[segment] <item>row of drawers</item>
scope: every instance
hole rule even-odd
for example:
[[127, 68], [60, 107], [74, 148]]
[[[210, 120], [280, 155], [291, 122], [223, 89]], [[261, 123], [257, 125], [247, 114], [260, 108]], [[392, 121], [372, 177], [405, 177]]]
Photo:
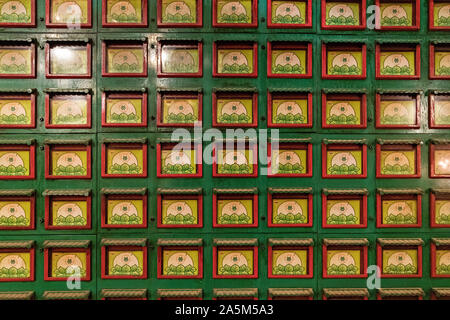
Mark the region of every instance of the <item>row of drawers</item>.
[[[78, 0], [74, 2], [45, 1], [45, 22], [46, 28], [84, 28], [88, 30], [93, 27], [92, 13], [99, 11], [99, 23], [106, 28], [148, 28], [150, 6], [151, 23], [149, 27], [170, 28], [203, 27], [204, 15], [214, 28], [255, 28], [267, 21], [267, 28], [311, 28], [313, 24], [313, 14], [316, 10], [321, 12], [321, 29], [326, 30], [363, 30], [367, 27], [371, 29], [398, 31], [418, 31], [420, 27], [421, 10], [429, 10], [429, 30], [448, 30], [450, 23], [448, 19], [448, 3], [430, 0], [428, 6], [421, 7], [421, 0], [411, 0], [404, 3], [375, 1], [375, 5], [380, 9], [380, 27], [375, 24], [373, 5], [366, 9], [367, 4], [366, 0], [356, 1], [351, 3], [323, 0], [319, 9], [319, 2], [313, 4], [313, 0], [279, 2], [274, 0], [260, 1], [256, 0], [234, 1], [229, 0], [225, 1], [214, 0], [210, 3], [201, 0], [191, 1], [169, 1], [159, 0], [155, 3], [144, 0], [134, 3], [119, 3], [109, 0], [98, 1], [84, 0]], [[2, 9], [1, 25], [5, 27], [36, 27], [36, 4], [34, 0], [30, 0], [19, 6], [7, 2]], [[258, 18], [258, 5], [263, 8], [267, 7], [267, 16], [260, 12]], [[39, 12], [43, 14], [44, 8], [40, 8]], [[71, 10], [69, 15], [65, 10]], [[44, 21], [44, 16], [39, 21]]]
[[[39, 229], [44, 225], [46, 230], [90, 230], [98, 224], [104, 229], [139, 231], [156, 225], [161, 231], [171, 229], [208, 227], [212, 224], [213, 228], [256, 228], [267, 223], [268, 228], [296, 228], [307, 230], [320, 223], [313, 219], [320, 219], [322, 229], [364, 229], [376, 224], [378, 231], [390, 232], [392, 228], [420, 228], [428, 222], [431, 228], [450, 228], [450, 191], [445, 189], [431, 189], [429, 200], [425, 206], [421, 189], [399, 189], [379, 188], [374, 198], [370, 198], [370, 206], [368, 199], [370, 192], [366, 189], [323, 189], [321, 193], [314, 196], [312, 188], [269, 188], [267, 196], [259, 194], [257, 188], [239, 189], [213, 189], [213, 195], [204, 196], [203, 189], [158, 189], [156, 199], [150, 203], [156, 208], [149, 208], [149, 198], [146, 188], [102, 188], [97, 202], [96, 195], [92, 196], [90, 189], [79, 190], [61, 189], [43, 191], [44, 198], [36, 197], [33, 190], [0, 190], [0, 230], [6, 231], [35, 230], [37, 221]], [[320, 212], [318, 218], [313, 212]]]
[[[113, 280], [154, 278], [159, 279], [200, 279], [207, 278], [236, 280], [265, 278], [272, 279], [310, 279], [317, 277], [324, 279], [362, 279], [376, 277], [391, 279], [450, 278], [450, 238], [431, 238], [426, 244], [422, 238], [322, 238], [317, 245], [312, 238], [267, 238], [267, 247], [256, 238], [213, 238], [211, 244], [201, 238], [159, 238], [150, 247], [147, 238], [102, 238], [97, 250], [91, 248], [91, 240], [46, 240], [40, 245], [41, 249], [37, 253], [34, 240], [6, 240], [0, 242], [0, 282], [29, 282], [41, 279], [42, 274], [45, 281], [65, 281], [70, 280], [91, 281], [98, 272], [99, 278]], [[36, 270], [36, 261], [40, 262]]]
[[[207, 60], [212, 59], [212, 64], [208, 62], [207, 66], [212, 68], [212, 76], [216, 78], [257, 78], [262, 73], [258, 65], [259, 46], [257, 41], [214, 40], [207, 48], [201, 40], [177, 39], [160, 39], [149, 47], [147, 37], [139, 40], [114, 39], [102, 41], [98, 61], [101, 61], [101, 77], [109, 77], [148, 78], [149, 65], [156, 68], [158, 78], [203, 78], [204, 52]], [[422, 55], [428, 56], [422, 52], [420, 41], [403, 43], [382, 41], [357, 42], [353, 40], [323, 41], [320, 48], [314, 48], [310, 41], [267, 41], [267, 78], [297, 79], [313, 77], [313, 52], [322, 51], [322, 79], [351, 80], [367, 79], [369, 55], [375, 66], [375, 74], [370, 76], [378, 80], [388, 79], [419, 80], [421, 76]], [[94, 68], [91, 39], [68, 39], [46, 40], [45, 46], [45, 77], [51, 79], [91, 79]], [[0, 79], [33, 78], [37, 77], [36, 48], [35, 39], [0, 40]], [[429, 79], [450, 79], [449, 44], [432, 41], [429, 46]], [[61, 51], [70, 58], [62, 58]], [[261, 45], [261, 50], [266, 50], [265, 45]]]
[[[112, 89], [103, 89], [101, 96], [101, 111], [98, 115], [102, 128], [143, 129], [155, 121], [158, 129], [165, 130], [180, 128], [200, 128], [210, 122], [213, 128], [253, 128], [266, 126], [275, 129], [292, 129], [313, 130], [316, 117], [321, 118], [321, 129], [346, 129], [363, 130], [373, 126], [378, 130], [417, 130], [427, 125], [432, 129], [447, 129], [450, 125], [449, 118], [450, 106], [448, 93], [430, 90], [426, 99], [422, 92], [410, 90], [366, 92], [357, 90], [323, 89], [318, 98], [308, 89], [269, 89], [266, 95], [250, 88], [246, 89], [214, 88], [212, 95], [200, 91], [175, 89], [159, 89], [149, 111], [148, 95], [145, 89], [132, 89], [116, 91]], [[44, 108], [40, 107], [41, 102], [37, 103], [38, 92], [29, 88], [27, 93], [10, 91], [0, 94], [0, 128], [9, 129], [34, 129], [39, 116], [39, 127], [44, 126], [48, 129], [92, 129], [93, 111], [98, 107], [93, 102], [91, 89], [73, 90], [44, 90]], [[204, 100], [212, 98], [211, 107], [206, 108]], [[261, 107], [267, 100], [267, 113], [261, 112]], [[156, 111], [150, 111], [156, 101]], [[369, 101], [368, 95], [373, 95], [373, 102]], [[423, 110], [428, 108], [428, 118]], [[210, 114], [212, 119], [207, 119]]]
[[[218, 140], [204, 147], [189, 136], [186, 140], [158, 139], [156, 145], [156, 177], [161, 178], [202, 178], [204, 165], [212, 165], [212, 177], [243, 178], [263, 176], [309, 178], [313, 177], [313, 159], [318, 160], [317, 153], [321, 154], [321, 173], [315, 173], [323, 179], [363, 179], [374, 176], [378, 179], [407, 178], [421, 178], [426, 165], [422, 162], [422, 139], [377, 139], [375, 145], [368, 145], [368, 139], [324, 139], [319, 143], [311, 143], [311, 137], [286, 139], [272, 138], [270, 144], [263, 143], [257, 144], [255, 140], [250, 139]], [[99, 146], [98, 154], [92, 147], [92, 139], [46, 139], [38, 154], [45, 151], [44, 171], [46, 179], [92, 179], [96, 174], [92, 169], [100, 161], [101, 178], [145, 178], [151, 175], [148, 171], [149, 160], [147, 137], [140, 138], [104, 138]], [[0, 179], [5, 180], [30, 180], [41, 174], [35, 169], [43, 167], [36, 160], [36, 141], [32, 139], [5, 139], [0, 141]], [[448, 139], [429, 139], [429, 178], [448, 178], [450, 174], [450, 155]], [[368, 173], [368, 158], [374, 173]], [[151, 151], [151, 159], [155, 158], [155, 153]]]

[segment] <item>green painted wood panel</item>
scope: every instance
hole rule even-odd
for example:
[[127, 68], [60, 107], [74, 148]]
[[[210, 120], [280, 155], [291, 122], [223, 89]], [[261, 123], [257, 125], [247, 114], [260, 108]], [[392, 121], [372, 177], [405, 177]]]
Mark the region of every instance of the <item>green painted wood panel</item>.
[[[431, 288], [449, 286], [446, 278], [431, 278], [430, 249], [431, 237], [448, 237], [449, 228], [431, 228], [429, 214], [429, 188], [448, 188], [448, 179], [430, 179], [428, 173], [429, 143], [423, 144], [421, 154], [422, 177], [418, 179], [375, 179], [375, 142], [377, 138], [418, 138], [426, 142], [435, 138], [449, 138], [446, 130], [430, 129], [428, 123], [428, 96], [431, 90], [449, 90], [449, 80], [430, 80], [428, 76], [429, 64], [429, 44], [433, 41], [450, 40], [450, 31], [428, 31], [428, 1], [421, 0], [421, 29], [413, 32], [364, 30], [360, 31], [340, 31], [320, 30], [320, 1], [312, 1], [313, 27], [309, 29], [270, 29], [266, 27], [266, 0], [258, 0], [258, 28], [252, 29], [213, 28], [211, 1], [203, 1], [203, 28], [156, 28], [156, 1], [149, 1], [149, 26], [145, 28], [102, 28], [101, 23], [101, 1], [93, 1], [93, 28], [69, 30], [45, 27], [45, 2], [37, 0], [37, 27], [28, 29], [14, 28], [0, 28], [0, 40], [32, 37], [37, 43], [37, 77], [33, 79], [0, 79], [0, 89], [37, 88], [36, 113], [36, 129], [0, 129], [0, 138], [36, 138], [36, 179], [25, 181], [0, 181], [0, 189], [36, 189], [36, 229], [23, 231], [0, 231], [0, 240], [36, 240], [36, 280], [32, 282], [0, 282], [0, 291], [32, 290], [40, 300], [44, 291], [66, 290], [65, 281], [44, 281], [43, 241], [51, 239], [80, 239], [92, 241], [92, 281], [82, 282], [81, 290], [90, 290], [92, 299], [99, 299], [101, 289], [149, 289], [149, 299], [157, 299], [157, 289], [203, 289], [203, 299], [212, 299], [213, 288], [259, 288], [258, 299], [266, 299], [268, 288], [314, 288], [314, 298], [321, 299], [323, 288], [366, 288], [366, 279], [322, 279], [322, 239], [327, 238], [367, 238], [370, 243], [368, 250], [368, 265], [376, 265], [376, 239], [385, 237], [402, 238], [422, 238], [425, 243], [423, 247], [423, 277], [416, 279], [382, 279], [382, 288], [420, 287], [426, 292], [425, 298], [429, 298]], [[270, 178], [261, 174], [256, 178], [212, 178], [212, 165], [203, 164], [203, 178], [172, 179], [156, 177], [156, 144], [158, 138], [170, 138], [171, 130], [156, 127], [156, 91], [160, 88], [203, 88], [203, 131], [212, 127], [212, 93], [214, 88], [239, 87], [258, 89], [258, 129], [267, 129], [267, 91], [272, 88], [311, 89], [313, 96], [313, 127], [302, 129], [280, 129], [280, 138], [312, 138], [313, 150], [313, 176], [309, 178]], [[102, 238], [149, 238], [148, 259], [148, 280], [101, 280], [101, 262], [100, 243]], [[92, 230], [52, 231], [44, 229], [45, 206], [42, 192], [47, 189], [85, 189], [92, 189]], [[92, 180], [49, 180], [44, 177], [44, 140], [49, 138], [73, 139], [92, 139]], [[148, 188], [148, 229], [104, 229], [100, 227], [100, 189], [113, 188]], [[44, 124], [44, 91], [48, 88], [89, 88], [93, 92], [91, 129], [47, 129]], [[92, 44], [92, 78], [79, 80], [63, 79], [45, 79], [44, 39], [77, 39], [89, 37]], [[161, 229], [156, 226], [157, 188], [194, 188], [203, 187], [203, 229]], [[368, 204], [368, 226], [364, 229], [322, 229], [321, 191], [325, 188], [365, 188], [369, 189]], [[157, 240], [161, 238], [199, 238], [204, 240], [203, 253], [204, 275], [202, 279], [157, 279]], [[142, 138], [148, 138], [148, 177], [144, 179], [101, 178], [101, 146], [103, 138]], [[212, 238], [257, 238], [259, 242], [259, 270], [257, 279], [212, 279], [213, 253]], [[314, 238], [314, 276], [310, 279], [268, 279], [268, 238]], [[313, 187], [313, 226], [309, 228], [268, 228], [267, 223], [267, 193], [269, 187]], [[106, 128], [101, 126], [101, 88], [118, 89], [123, 88], [148, 88], [148, 126], [144, 128]], [[376, 228], [376, 188], [413, 188], [417, 187], [425, 190], [422, 200], [422, 228]], [[258, 228], [212, 228], [212, 189], [217, 188], [245, 188], [258, 187]], [[326, 139], [367, 139], [367, 179], [321, 179], [321, 140]], [[106, 78], [101, 75], [102, 39], [126, 39], [143, 37], [148, 38], [148, 76], [144, 78]], [[366, 129], [322, 129], [321, 124], [321, 94], [323, 89], [365, 90], [367, 97], [367, 112], [368, 124]], [[193, 39], [201, 39], [203, 46], [203, 78], [156, 78], [157, 39]], [[421, 127], [417, 129], [375, 129], [375, 92], [383, 90], [422, 90]], [[421, 45], [421, 80], [375, 80], [375, 42], [380, 41], [413, 41]], [[367, 45], [367, 78], [363, 80], [322, 80], [321, 43], [329, 40], [342, 42], [357, 41]], [[268, 41], [311, 42], [313, 51], [313, 79], [268, 79], [266, 68]], [[231, 78], [212, 78], [213, 41], [236, 40], [256, 41], [258, 45], [258, 79]], [[375, 299], [376, 292], [370, 289], [370, 299]], [[374, 1], [368, 0], [367, 4], [372, 5]]]

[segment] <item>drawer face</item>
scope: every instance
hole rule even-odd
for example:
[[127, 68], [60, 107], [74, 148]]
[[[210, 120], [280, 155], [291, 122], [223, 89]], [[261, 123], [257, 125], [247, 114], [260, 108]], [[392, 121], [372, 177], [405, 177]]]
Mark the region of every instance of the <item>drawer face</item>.
[[[450, 40], [444, 40], [450, 31], [449, 0], [239, 0], [45, 0], [0, 1], [0, 181], [0, 300], [20, 290], [20, 299], [148, 299], [155, 300], [196, 299], [295, 300], [330, 299], [444, 299], [448, 280], [450, 271], [450, 189], [445, 189], [450, 175]], [[367, 286], [378, 269], [383, 282], [383, 290]], [[83, 289], [67, 290], [66, 278], [79, 277]], [[370, 10], [379, 5], [381, 17], [377, 22]]]

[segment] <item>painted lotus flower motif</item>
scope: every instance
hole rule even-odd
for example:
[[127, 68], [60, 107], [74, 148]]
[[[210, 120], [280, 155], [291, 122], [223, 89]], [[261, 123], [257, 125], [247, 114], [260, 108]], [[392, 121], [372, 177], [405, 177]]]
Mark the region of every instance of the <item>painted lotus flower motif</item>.
[[279, 74], [299, 74], [304, 73], [304, 69], [301, 64], [301, 62], [297, 55], [293, 52], [285, 52], [278, 55], [275, 60], [275, 67], [272, 67], [273, 72]]
[[168, 260], [167, 265], [164, 272], [168, 275], [181, 276], [192, 276], [197, 274], [198, 272], [197, 268], [195, 268], [193, 260], [189, 254], [184, 252], [178, 252], [171, 255]]
[[236, 51], [234, 52], [230, 52], [226, 54], [223, 58], [222, 64], [221, 69], [222, 67], [222, 73], [251, 73], [251, 69], [249, 65], [249, 63], [246, 57], [242, 52]]
[[387, 212], [386, 221], [387, 224], [412, 224], [417, 222], [417, 218], [413, 211], [407, 202], [401, 201], [402, 202], [397, 202], [390, 205]]
[[193, 123], [197, 120], [197, 118], [194, 113], [194, 109], [189, 102], [182, 100], [176, 101], [171, 104], [168, 109], [168, 114], [166, 117], [166, 121], [169, 123], [184, 123], [188, 124]]
[[276, 214], [274, 218], [274, 223], [279, 224], [303, 224], [307, 222], [307, 218], [303, 213], [302, 207], [295, 201], [291, 201], [287, 200], [280, 204], [277, 210]]
[[236, 123], [249, 123], [250, 117], [244, 104], [238, 101], [227, 102], [222, 108], [221, 113], [219, 117], [219, 123], [228, 123], [232, 124]]
[[86, 276], [86, 271], [81, 260], [77, 255], [73, 254], [66, 254], [59, 258], [56, 264], [55, 277], [65, 277], [76, 276], [78, 275], [82, 277]]
[[114, 123], [137, 123], [139, 119], [139, 117], [137, 114], [136, 108], [134, 106], [131, 102], [125, 100], [121, 100], [114, 103], [111, 107], [111, 112], [110, 110], [111, 118], [111, 122]]
[[278, 256], [273, 267], [273, 274], [278, 275], [301, 275], [306, 273], [306, 269], [302, 264], [302, 262], [298, 255], [294, 252], [285, 252]]
[[82, 109], [80, 105], [72, 101], [63, 102], [57, 109], [56, 112], [55, 124], [72, 124], [85, 123], [87, 118], [83, 115]]
[[450, 5], [446, 5], [446, 6], [441, 7], [438, 13], [437, 25], [443, 27], [450, 26]]
[[271, 19], [273, 23], [284, 24], [301, 24], [306, 23], [304, 19], [301, 15], [300, 11], [296, 5], [294, 3], [290, 2], [286, 2], [278, 6], [275, 12], [275, 16]]
[[78, 23], [84, 20], [82, 8], [75, 2], [73, 1], [67, 1], [59, 5], [56, 11], [56, 15], [54, 17], [56, 23]]
[[62, 155], [57, 159], [56, 166], [53, 173], [56, 175], [68, 176], [79, 176], [86, 175], [87, 170], [83, 167], [83, 163], [80, 157], [76, 153], [70, 152], [72, 153], [66, 153]]
[[4, 54], [0, 59], [0, 72], [2, 73], [15, 74], [21, 74], [26, 73], [28, 68], [26, 59], [21, 53], [12, 51]]
[[273, 168], [275, 172], [273, 173], [284, 174], [299, 174], [304, 173], [305, 168], [303, 166], [300, 158], [296, 152], [292, 151], [281, 151], [274, 159], [273, 165], [274, 164]]
[[224, 5], [221, 10], [220, 15], [218, 18], [218, 22], [221, 23], [248, 23], [251, 18], [248, 14], [245, 7], [238, 1], [233, 1]]
[[407, 58], [402, 54], [396, 54], [398, 53], [394, 54], [390, 54], [389, 56], [385, 58], [384, 62], [383, 67], [380, 71], [382, 75], [411, 75], [413, 71]]
[[444, 102], [438, 105], [438, 107], [439, 111], [437, 112], [436, 123], [443, 124], [450, 124], [450, 102], [445, 102], [444, 100]]
[[387, 7], [383, 10], [382, 15], [381, 25], [384, 26], [407, 26], [411, 24], [411, 22], [408, 18], [406, 11], [401, 5], [392, 5]]
[[354, 175], [359, 173], [360, 169], [357, 165], [357, 162], [353, 154], [349, 152], [341, 152], [334, 155], [331, 160], [331, 167], [329, 168], [331, 175]]
[[141, 266], [137, 257], [133, 253], [129, 252], [123, 252], [116, 256], [113, 261], [113, 266], [110, 271], [111, 275], [128, 276], [137, 276], [142, 275], [143, 270]]
[[244, 153], [240, 151], [230, 151], [225, 154], [223, 158], [223, 165], [218, 165], [218, 170], [220, 174], [246, 174], [250, 173], [252, 169]]
[[245, 256], [241, 253], [229, 253], [223, 258], [222, 262], [222, 266], [219, 267], [219, 275], [250, 275], [252, 271]]
[[356, 25], [358, 24], [358, 20], [354, 15], [353, 11], [350, 6], [349, 6], [345, 4], [338, 4], [334, 6], [329, 10], [328, 18], [326, 20], [326, 24], [329, 25]]
[[138, 19], [136, 10], [132, 4], [128, 1], [119, 1], [111, 7], [110, 12], [111, 17], [114, 22], [123, 23], [135, 23], [139, 22], [139, 19]]
[[404, 124], [409, 124], [409, 112], [407, 108], [401, 103], [397, 102], [393, 103], [391, 103], [385, 107], [385, 108], [381, 117], [380, 118], [380, 122], [383, 124], [397, 125]]
[[387, 261], [387, 265], [383, 273], [392, 274], [414, 274], [418, 271], [414, 264], [413, 260], [407, 252], [398, 252], [391, 255]]
[[450, 76], [450, 54], [448, 54], [441, 58], [439, 65], [439, 68], [436, 73], [439, 75]]
[[354, 56], [350, 53], [343, 53], [337, 55], [333, 58], [332, 65], [329, 71], [330, 75], [361, 75], [361, 68], [359, 68], [358, 63]]
[[141, 223], [141, 219], [139, 216], [138, 211], [135, 205], [130, 202], [125, 201], [115, 205], [112, 210], [111, 217], [111, 224], [128, 225], [138, 224]]
[[10, 254], [3, 258], [0, 262], [0, 278], [26, 278], [30, 276], [30, 271], [24, 259], [20, 256], [16, 254]]
[[172, 152], [166, 156], [163, 163], [164, 163], [162, 170], [162, 174], [192, 174], [195, 169], [191, 162], [191, 157], [187, 152], [181, 151], [176, 151]]
[[352, 105], [346, 102], [340, 102], [333, 105], [330, 109], [329, 113], [329, 117], [327, 119], [327, 123], [335, 125], [354, 125], [358, 124], [358, 119], [356, 115], [355, 111]]
[[86, 225], [86, 220], [83, 216], [83, 212], [81, 208], [75, 203], [67, 203], [58, 208], [56, 215], [56, 219], [55, 224], [59, 226], [79, 226]]
[[241, 202], [237, 201], [233, 201], [228, 203], [223, 206], [219, 220], [219, 224], [250, 224], [252, 219], [249, 215], [245, 206]]
[[139, 73], [142, 67], [139, 63], [139, 60], [137, 56], [132, 52], [124, 50], [122, 50], [114, 55], [112, 59], [112, 63], [113, 67], [116, 72], [125, 73]]
[[414, 168], [412, 168], [409, 160], [407, 156], [400, 152], [394, 152], [385, 157], [384, 164], [382, 168], [382, 174], [391, 175], [391, 174], [398, 175], [405, 175], [414, 173]]
[[21, 204], [13, 203], [12, 204], [8, 204], [4, 206], [0, 209], [0, 226], [27, 226], [31, 222], [27, 219], [25, 211], [20, 205]]
[[164, 15], [163, 20], [168, 23], [192, 23], [196, 21], [196, 17], [192, 15], [191, 10], [187, 4], [183, 1], [176, 1], [171, 3], [166, 7]]
[[298, 124], [305, 123], [306, 119], [302, 111], [301, 107], [295, 102], [283, 102], [277, 107], [276, 112], [275, 122], [283, 124]]
[[0, 22], [5, 23], [27, 23], [31, 21], [31, 17], [27, 11], [24, 5], [19, 1], [6, 1], [0, 9]]
[[196, 63], [194, 58], [190, 52], [183, 50], [173, 50], [172, 52], [168, 51], [167, 53], [168, 57], [164, 59], [163, 68], [164, 72], [175, 73], [194, 73], [198, 72], [198, 66]]
[[12, 176], [22, 176], [26, 175], [27, 171], [28, 170], [24, 167], [24, 163], [20, 155], [14, 152], [10, 152], [5, 154], [0, 157], [0, 177], [1, 175]]
[[110, 167], [110, 174], [138, 174], [142, 173], [142, 169], [139, 165], [138, 161], [136, 157], [132, 152], [128, 151], [118, 152], [112, 159], [112, 164]]
[[445, 202], [440, 208], [438, 214], [438, 215], [436, 218], [438, 224], [450, 224], [450, 202]]
[[167, 208], [166, 215], [164, 219], [164, 224], [176, 224], [180, 225], [189, 224], [195, 224], [195, 218], [193, 214], [192, 210], [188, 203], [182, 201], [178, 201], [173, 203]]
[[447, 252], [440, 257], [436, 268], [436, 273], [442, 275], [446, 275], [450, 274], [450, 252]]
[[11, 102], [3, 105], [0, 110], [0, 124], [14, 125], [19, 124], [26, 124], [30, 121], [26, 114], [26, 111], [24, 106], [18, 102]]
[[350, 203], [346, 202], [335, 203], [330, 209], [327, 219], [327, 224], [346, 224], [350, 225], [353, 224], [357, 224], [358, 220], [356, 213]]
[[327, 272], [331, 275], [355, 275], [359, 273], [358, 268], [354, 259], [349, 253], [345, 252], [339, 252], [334, 254], [330, 259]]

